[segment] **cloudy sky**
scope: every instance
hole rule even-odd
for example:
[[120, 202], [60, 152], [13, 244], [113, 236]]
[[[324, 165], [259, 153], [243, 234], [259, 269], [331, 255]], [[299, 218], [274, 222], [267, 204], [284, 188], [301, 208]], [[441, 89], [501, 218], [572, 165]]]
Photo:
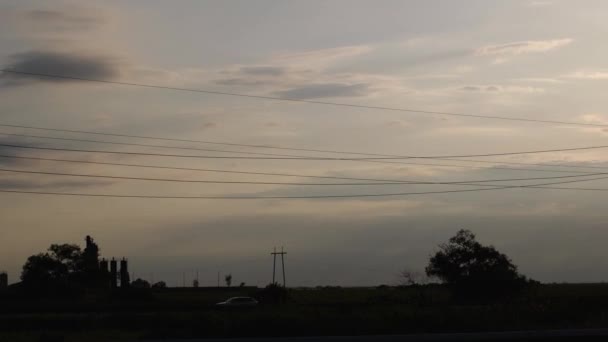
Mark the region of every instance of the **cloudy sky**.
[[[3, 0], [0, 4], [0, 65], [5, 69], [81, 78], [314, 101], [593, 124], [588, 126], [495, 120], [269, 100], [0, 73], [0, 124], [18, 125], [237, 144], [417, 156], [478, 154], [607, 145], [608, 130], [607, 65], [608, 4], [603, 1], [245, 1], [120, 1], [92, 2]], [[70, 197], [0, 193], [0, 265], [15, 282], [26, 258], [57, 242], [81, 242], [88, 233], [99, 242], [103, 256], [129, 257], [134, 276], [180, 284], [185, 272], [189, 283], [198, 269], [202, 285], [215, 285], [217, 272], [233, 274], [234, 282], [263, 285], [271, 280], [273, 246], [286, 246], [287, 282], [292, 285], [370, 285], [397, 282], [400, 270], [422, 270], [435, 247], [462, 228], [471, 229], [483, 243], [492, 244], [510, 256], [524, 274], [546, 282], [607, 281], [608, 271], [605, 191], [523, 188], [486, 191], [402, 196], [311, 199], [203, 200]], [[267, 173], [437, 182], [571, 176], [602, 172], [608, 165], [604, 149], [453, 160], [402, 160], [392, 163], [363, 161], [207, 159], [93, 153], [14, 148], [5, 145], [189, 155], [240, 156], [244, 154], [194, 150], [207, 149], [322, 157], [354, 157], [358, 155], [269, 149], [38, 130], [2, 126], [0, 132], [0, 155]], [[177, 183], [0, 172], [0, 190], [156, 196], [302, 196], [398, 193], [472, 189], [471, 185], [380, 185], [326, 186]], [[196, 180], [319, 183], [349, 182], [344, 180], [142, 168], [1, 157], [0, 168], [61, 173]], [[94, 140], [191, 148], [187, 150], [51, 139], [41, 137]], [[556, 186], [608, 189], [608, 179]], [[536, 180], [485, 184], [517, 185], [547, 182]]]

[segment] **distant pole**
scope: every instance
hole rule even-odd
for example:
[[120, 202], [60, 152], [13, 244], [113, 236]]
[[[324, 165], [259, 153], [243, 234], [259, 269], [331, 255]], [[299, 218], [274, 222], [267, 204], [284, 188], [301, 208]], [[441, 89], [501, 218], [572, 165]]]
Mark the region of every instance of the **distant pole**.
[[217, 286], [219, 289], [220, 285], [220, 273], [218, 270], [217, 275]]
[[183, 277], [183, 283], [182, 281], [183, 287], [186, 287], [186, 276], [184, 271], [182, 275]]
[[284, 259], [284, 255], [287, 254], [284, 250], [282, 246], [281, 251], [282, 252], [277, 252], [275, 247], [272, 252], [273, 258], [273, 284], [276, 284], [275, 278], [276, 272], [276, 256], [279, 255], [281, 256], [282, 269], [283, 275], [283, 286], [285, 287], [286, 282], [285, 279], [285, 272]]
[[275, 246], [272, 253], [271, 253], [273, 256], [273, 269], [272, 284], [274, 284], [276, 283], [275, 279], [276, 269], [276, 248]]
[[282, 264], [283, 282], [283, 287], [286, 287], [286, 277], [285, 272], [284, 255], [287, 253], [283, 251], [283, 247], [281, 247], [281, 260]]

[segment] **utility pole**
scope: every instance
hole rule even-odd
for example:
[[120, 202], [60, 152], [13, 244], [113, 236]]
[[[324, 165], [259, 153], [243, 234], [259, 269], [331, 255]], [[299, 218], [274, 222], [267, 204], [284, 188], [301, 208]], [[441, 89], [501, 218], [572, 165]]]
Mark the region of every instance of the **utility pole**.
[[286, 278], [285, 271], [284, 256], [286, 253], [286, 251], [285, 253], [282, 245], [281, 250], [281, 260], [282, 266], [283, 282], [283, 286], [285, 289], [286, 285]]
[[284, 260], [284, 255], [288, 253], [286, 252], [285, 252], [283, 247], [281, 248], [281, 252], [276, 252], [276, 246], [271, 254], [272, 256], [273, 254], [273, 284], [276, 284], [275, 276], [276, 274], [276, 260], [277, 254], [281, 256], [282, 271], [283, 279], [283, 287], [285, 287], [286, 283], [285, 269]]
[[274, 247], [273, 252], [270, 254], [273, 255], [273, 269], [272, 284], [274, 284], [276, 283], [275, 279], [276, 267], [276, 247]]
[[220, 273], [218, 270], [217, 275], [217, 286], [219, 289], [220, 285]]

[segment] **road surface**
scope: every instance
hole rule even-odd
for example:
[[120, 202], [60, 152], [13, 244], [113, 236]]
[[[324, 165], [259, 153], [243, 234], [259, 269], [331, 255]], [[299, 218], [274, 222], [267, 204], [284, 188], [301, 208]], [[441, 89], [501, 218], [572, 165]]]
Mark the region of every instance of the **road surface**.
[[[262, 338], [225, 338], [176, 340], [162, 340], [164, 342], [318, 342], [344, 342], [348, 341], [361, 342], [416, 342], [420, 341], [424, 342], [481, 341], [608, 341], [608, 329], [573, 329], [571, 330], [516, 331], [510, 332], [457, 333], [427, 334], [397, 335], [350, 336], [328, 336], [306, 337], [284, 337]], [[151, 340], [147, 342], [160, 342], [161, 340]]]

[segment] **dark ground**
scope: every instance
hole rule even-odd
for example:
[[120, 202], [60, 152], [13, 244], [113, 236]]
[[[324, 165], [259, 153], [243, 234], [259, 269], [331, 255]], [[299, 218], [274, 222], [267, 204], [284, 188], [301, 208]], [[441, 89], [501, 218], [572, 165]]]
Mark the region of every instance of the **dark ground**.
[[6, 293], [0, 295], [0, 341], [90, 341], [191, 338], [237, 337], [394, 335], [428, 333], [453, 333], [566, 329], [587, 329], [608, 328], [608, 284], [557, 284], [540, 286], [517, 298], [491, 303], [456, 301], [442, 286], [406, 287], [289, 289], [289, 299], [283, 304], [271, 304], [269, 298], [262, 299], [262, 305], [256, 308], [233, 310], [217, 309], [212, 305], [229, 297], [240, 295], [261, 296], [259, 288], [182, 288], [116, 293], [91, 292], [80, 298], [45, 299], [23, 298]]

